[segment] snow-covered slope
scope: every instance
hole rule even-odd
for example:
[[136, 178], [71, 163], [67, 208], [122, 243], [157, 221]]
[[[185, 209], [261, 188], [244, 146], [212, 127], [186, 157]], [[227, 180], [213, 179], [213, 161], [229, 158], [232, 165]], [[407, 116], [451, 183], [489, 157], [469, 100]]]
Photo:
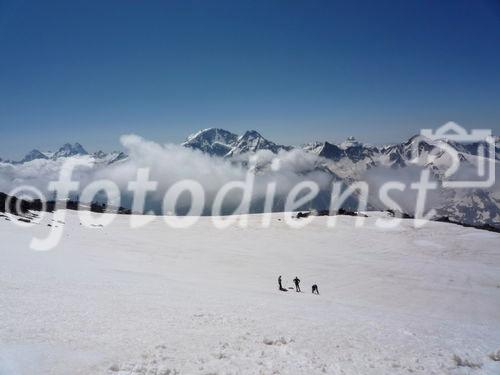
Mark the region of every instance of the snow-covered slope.
[[[51, 222], [51, 215], [30, 229], [20, 228], [0, 217], [0, 371], [1, 375], [66, 374], [221, 374], [381, 374], [499, 374], [500, 368], [495, 352], [500, 349], [500, 234], [448, 224], [432, 222], [420, 229], [414, 229], [409, 219], [394, 229], [379, 230], [373, 223], [382, 214], [370, 213], [364, 228], [354, 228], [354, 217], [339, 217], [336, 228], [326, 228], [326, 217], [318, 217], [303, 229], [291, 229], [284, 223], [282, 215], [273, 214], [270, 228], [262, 228], [263, 215], [250, 215], [247, 229], [232, 224], [227, 230], [214, 229], [212, 218], [204, 217], [191, 229], [176, 230], [169, 228], [160, 216], [142, 228], [131, 230], [128, 225], [131, 216], [118, 216], [112, 226], [87, 228], [80, 224], [75, 212], [69, 211], [64, 223]], [[50, 228], [48, 224], [64, 227], [63, 241], [54, 251], [38, 253], [27, 248], [33, 235], [43, 237]], [[300, 277], [303, 293], [277, 291], [277, 278], [280, 273], [287, 288], [295, 276]], [[316, 296], [309, 293], [312, 283], [317, 283], [321, 294]]]

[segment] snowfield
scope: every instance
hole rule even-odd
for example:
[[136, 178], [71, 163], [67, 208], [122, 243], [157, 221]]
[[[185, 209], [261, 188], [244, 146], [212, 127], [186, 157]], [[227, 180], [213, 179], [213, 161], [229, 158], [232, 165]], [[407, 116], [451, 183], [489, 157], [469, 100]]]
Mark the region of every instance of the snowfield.
[[[68, 211], [64, 225], [51, 222], [51, 215], [30, 228], [21, 228], [0, 216], [0, 375], [65, 374], [95, 374], [114, 375], [137, 374], [424, 374], [500, 374], [500, 234], [444, 223], [432, 222], [417, 230], [410, 219], [396, 229], [379, 229], [373, 223], [382, 213], [370, 213], [363, 228], [355, 228], [355, 217], [339, 217], [336, 228], [327, 228], [326, 217], [318, 217], [303, 229], [292, 229], [283, 222], [282, 214], [273, 214], [271, 228], [261, 228], [262, 215], [250, 215], [248, 229], [233, 225], [224, 230], [216, 229], [208, 216], [189, 229], [171, 229], [160, 218], [139, 229], [129, 229], [129, 216], [120, 216], [108, 227], [87, 228], [81, 225], [76, 212]], [[44, 237], [49, 229], [48, 224], [64, 226], [64, 239], [55, 250], [37, 253], [28, 248], [32, 236]], [[277, 280], [280, 273], [287, 288], [296, 275], [301, 279], [302, 293], [278, 291]], [[318, 283], [320, 295], [311, 295], [311, 286]]]

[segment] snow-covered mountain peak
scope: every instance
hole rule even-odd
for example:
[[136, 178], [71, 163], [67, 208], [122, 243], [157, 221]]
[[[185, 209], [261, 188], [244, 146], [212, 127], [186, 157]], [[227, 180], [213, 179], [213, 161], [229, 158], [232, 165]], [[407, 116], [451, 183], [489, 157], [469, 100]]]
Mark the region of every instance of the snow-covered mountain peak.
[[84, 149], [82, 145], [77, 142], [72, 145], [69, 143], [64, 144], [58, 151], [54, 153], [53, 158], [65, 157], [69, 157], [79, 155], [88, 155], [88, 152]]
[[91, 156], [97, 163], [107, 164], [111, 164], [121, 160], [127, 159], [127, 155], [124, 153], [119, 151], [115, 151], [108, 153], [102, 152], [104, 151], [99, 150], [99, 151], [92, 153]]
[[201, 141], [210, 142], [217, 142], [227, 144], [234, 142], [238, 137], [237, 135], [226, 130], [219, 128], [208, 128], [199, 131], [187, 137], [187, 140], [182, 144], [184, 145], [189, 144], [195, 142], [203, 142]]
[[256, 152], [260, 150], [268, 150], [274, 153], [277, 153], [281, 150], [289, 150], [293, 147], [280, 145], [266, 139], [258, 132], [254, 130], [249, 130], [239, 137], [235, 145], [227, 155], [228, 156], [233, 156], [242, 154], [250, 152]]
[[412, 136], [403, 144], [406, 146], [412, 146], [416, 144], [414, 143], [424, 144], [430, 146], [434, 146], [438, 143], [443, 141], [439, 140], [433, 140], [419, 134], [416, 134]]
[[254, 130], [248, 130], [242, 135], [238, 137], [238, 144], [242, 144], [244, 143], [250, 145], [248, 146], [254, 148], [257, 150], [259, 146], [259, 144], [269, 142], [269, 141], [264, 138], [260, 133]]
[[27, 154], [24, 158], [19, 161], [11, 161], [7, 160], [3, 162], [14, 165], [28, 163], [37, 160], [45, 160], [48, 162], [55, 162], [60, 158], [65, 158], [83, 156], [87, 155], [99, 163], [110, 164], [127, 158], [126, 154], [120, 151], [115, 151], [108, 153], [101, 150], [89, 154], [80, 143], [73, 143], [75, 144], [66, 143], [55, 152], [47, 151], [43, 152], [37, 149], [34, 149]]
[[264, 139], [260, 133], [255, 130], [246, 130], [244, 134], [239, 137], [239, 139], [256, 139], [260, 138]]
[[126, 159], [129, 156], [123, 152], [118, 151], [114, 151], [106, 155], [106, 158], [105, 158], [109, 165], [110, 164]]
[[92, 154], [93, 157], [101, 159], [107, 157], [105, 156], [109, 155], [101, 150], [98, 151], [93, 153]]
[[318, 141], [313, 141], [301, 145], [300, 148], [301, 148], [306, 151], [312, 151], [316, 149], [325, 143], [326, 142]]
[[28, 153], [21, 161], [21, 163], [23, 163], [38, 159], [48, 159], [48, 157], [37, 149], [34, 149]]
[[324, 142], [318, 142], [310, 143], [302, 148], [307, 152], [311, 152], [321, 157], [335, 161], [337, 161], [346, 156], [345, 151], [338, 146], [332, 143], [326, 141]]
[[213, 156], [225, 156], [232, 148], [235, 144], [238, 138], [237, 135], [226, 130], [218, 128], [209, 128], [200, 131], [189, 136], [182, 146], [202, 151]]
[[194, 149], [199, 150], [212, 156], [220, 156], [227, 157], [239, 155], [249, 152], [255, 152], [259, 150], [269, 150], [275, 153], [282, 149], [290, 150], [293, 147], [278, 145], [266, 139], [257, 130], [248, 130], [239, 136], [226, 130], [217, 128], [208, 128], [200, 131], [189, 136], [186, 141], [182, 143], [182, 146]]

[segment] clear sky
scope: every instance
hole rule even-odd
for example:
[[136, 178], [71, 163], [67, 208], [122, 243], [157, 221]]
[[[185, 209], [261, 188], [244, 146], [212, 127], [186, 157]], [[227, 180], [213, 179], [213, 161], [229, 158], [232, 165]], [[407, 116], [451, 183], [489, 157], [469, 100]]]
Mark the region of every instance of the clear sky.
[[233, 1], [126, 1], [38, 1], [0, 0], [0, 157], [17, 159], [32, 148], [53, 149], [67, 141], [82, 143], [89, 151], [118, 149], [120, 135], [132, 132], [159, 142], [181, 142], [189, 133], [211, 126], [221, 127], [238, 133], [246, 129], [256, 129], [269, 139], [286, 144], [298, 144], [312, 140], [340, 141], [350, 135], [374, 144], [404, 140], [422, 128], [434, 128], [451, 119], [466, 127], [489, 128], [500, 134], [500, 2], [496, 0], [334, 1], [295, 0]]

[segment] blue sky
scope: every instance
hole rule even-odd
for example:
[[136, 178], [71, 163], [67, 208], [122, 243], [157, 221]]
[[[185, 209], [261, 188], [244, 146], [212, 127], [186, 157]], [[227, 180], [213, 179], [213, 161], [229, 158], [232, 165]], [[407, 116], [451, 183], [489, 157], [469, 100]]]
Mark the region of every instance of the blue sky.
[[460, 1], [271, 1], [20, 1], [0, 0], [0, 158], [19, 158], [31, 148], [52, 149], [67, 141], [80, 141], [89, 151], [119, 149], [119, 135], [132, 132], [160, 142], [180, 142], [190, 133], [202, 128], [217, 126], [236, 132], [254, 128], [277, 143], [296, 144], [317, 139], [339, 141], [350, 135], [374, 144], [403, 140], [424, 128], [434, 128], [452, 119], [465, 127], [489, 128], [500, 134], [500, 2], [496, 0]]

